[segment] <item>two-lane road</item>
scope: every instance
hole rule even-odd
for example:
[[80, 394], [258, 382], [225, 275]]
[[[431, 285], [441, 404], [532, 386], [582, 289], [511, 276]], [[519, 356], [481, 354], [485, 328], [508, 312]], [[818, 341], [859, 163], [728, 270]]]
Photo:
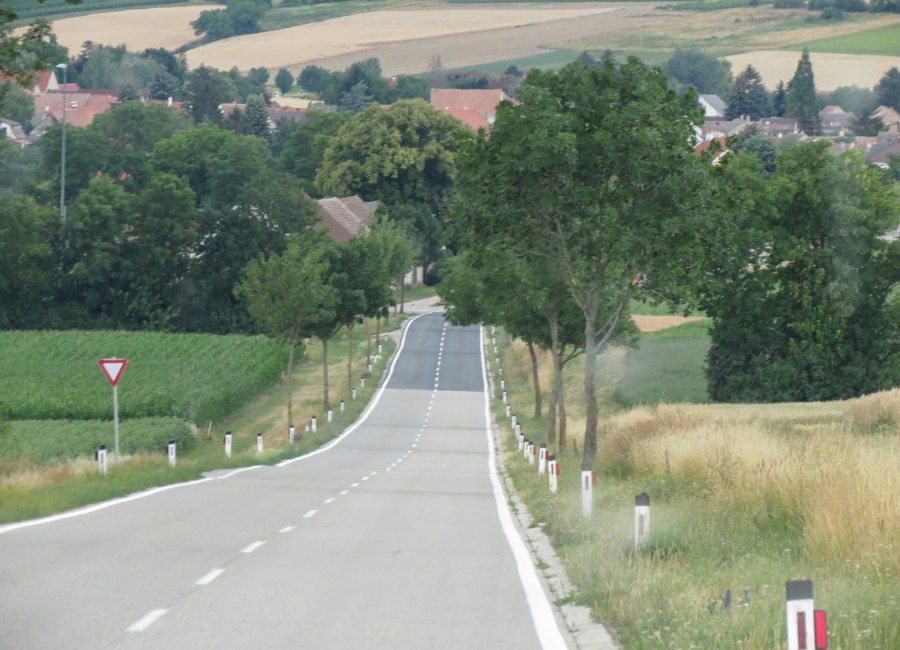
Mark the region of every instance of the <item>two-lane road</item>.
[[257, 468], [143, 495], [84, 514], [0, 527], [0, 648], [292, 648], [420, 650], [424, 648], [563, 648], [567, 647], [500, 493], [489, 438], [480, 329], [448, 326], [438, 313], [417, 318], [407, 328], [388, 380], [358, 424], [329, 448], [278, 466]]

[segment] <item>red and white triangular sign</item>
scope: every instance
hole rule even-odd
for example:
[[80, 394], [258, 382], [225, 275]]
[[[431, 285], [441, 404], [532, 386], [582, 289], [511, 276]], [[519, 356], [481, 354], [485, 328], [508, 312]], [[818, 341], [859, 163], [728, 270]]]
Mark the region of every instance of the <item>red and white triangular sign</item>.
[[113, 387], [116, 385], [127, 364], [127, 359], [102, 359], [97, 361]]

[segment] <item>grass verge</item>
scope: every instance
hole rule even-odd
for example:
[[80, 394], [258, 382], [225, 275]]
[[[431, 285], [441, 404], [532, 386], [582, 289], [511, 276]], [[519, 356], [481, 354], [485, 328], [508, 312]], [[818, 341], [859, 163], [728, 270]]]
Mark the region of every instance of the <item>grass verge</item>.
[[[580, 455], [563, 452], [560, 491], [552, 495], [534, 467], [513, 451], [507, 451], [506, 467], [535, 521], [549, 536], [579, 592], [577, 602], [591, 607], [595, 618], [609, 626], [625, 650], [671, 648], [768, 650], [785, 646], [784, 584], [788, 579], [814, 579], [816, 607], [829, 611], [831, 648], [900, 648], [898, 574], [900, 567], [900, 475], [900, 393], [899, 389], [855, 400], [813, 404], [747, 405], [658, 404], [622, 410], [609, 401], [594, 469], [599, 476], [590, 520], [581, 516]], [[529, 438], [539, 444], [545, 440], [546, 419], [532, 417], [533, 401], [522, 347], [506, 342], [502, 352], [504, 377], [513, 394], [513, 411]], [[633, 537], [634, 495], [645, 492], [651, 496], [650, 540], [636, 550]], [[493, 404], [507, 450], [516, 450], [501, 403]], [[577, 389], [569, 391], [569, 408], [577, 412]], [[608, 375], [602, 388], [611, 395]]]
[[[43, 436], [46, 422], [13, 421], [7, 432], [0, 434], [0, 523], [48, 515], [157, 486], [200, 478], [205, 472], [259, 464], [272, 464], [313, 450], [337, 436], [359, 416], [375, 392], [396, 345], [391, 339], [383, 338], [381, 356], [368, 371], [368, 347], [363, 327], [357, 327], [353, 342], [353, 377], [347, 376], [348, 342], [344, 335], [329, 344], [330, 393], [334, 414], [332, 422], [328, 424], [323, 405], [321, 345], [310, 344], [305, 359], [290, 377], [264, 393], [240, 412], [226, 419], [214, 419], [200, 425], [190, 450], [181, 452], [191, 444], [179, 445], [177, 468], [170, 468], [156, 435], [147, 443], [152, 451], [127, 454], [118, 466], [110, 462], [108, 475], [99, 476], [89, 448], [82, 451], [87, 454], [60, 461], [57, 450], [65, 426], [70, 426], [89, 447], [105, 428], [112, 437], [112, 423], [50, 423], [61, 428], [52, 438], [33, 440], [34, 435]], [[293, 445], [288, 440], [286, 405], [289, 387], [293, 392], [296, 435]], [[233, 432], [233, 453], [231, 458], [225, 458], [222, 437], [226, 430]], [[138, 420], [127, 425], [140, 433], [144, 442], [151, 422]], [[303, 431], [310, 414], [317, 414], [316, 433]], [[164, 430], [159, 436], [168, 436], [178, 420], [157, 422]], [[256, 433], [263, 433], [265, 452], [258, 455], [255, 444]], [[122, 421], [123, 448], [127, 453], [125, 442], [131, 440], [131, 432]], [[402, 325], [403, 317], [391, 316], [389, 327], [396, 328]], [[342, 413], [337, 404], [344, 399], [345, 409]], [[377, 355], [377, 347], [373, 344], [371, 352]], [[350, 398], [354, 388], [356, 399]]]

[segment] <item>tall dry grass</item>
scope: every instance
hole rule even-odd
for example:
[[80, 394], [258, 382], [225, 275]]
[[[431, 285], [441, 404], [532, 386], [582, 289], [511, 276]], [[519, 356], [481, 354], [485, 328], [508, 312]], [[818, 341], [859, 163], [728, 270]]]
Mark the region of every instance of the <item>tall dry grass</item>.
[[771, 517], [773, 512], [800, 530], [806, 550], [816, 563], [845, 563], [873, 575], [900, 575], [900, 439], [900, 389], [844, 402], [842, 414], [811, 425], [803, 423], [809, 416], [800, 409], [796, 425], [785, 424], [783, 407], [778, 422], [766, 417], [766, 404], [716, 412], [704, 406], [672, 405], [633, 409], [610, 419], [598, 454], [605, 464], [638, 476], [666, 474], [688, 480], [702, 487], [718, 508], [755, 518]]

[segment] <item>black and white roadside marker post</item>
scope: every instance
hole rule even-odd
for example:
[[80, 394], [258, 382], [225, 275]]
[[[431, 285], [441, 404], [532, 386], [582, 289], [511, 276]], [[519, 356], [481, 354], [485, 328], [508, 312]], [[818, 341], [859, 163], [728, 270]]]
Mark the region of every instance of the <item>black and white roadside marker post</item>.
[[511, 415], [511, 426], [512, 426], [514, 430], [518, 431], [517, 426], [517, 418], [515, 415]]
[[343, 413], [345, 409], [345, 402], [342, 398], [342, 400], [340, 400], [339, 407], [340, 412]]
[[506, 413], [506, 417], [511, 417], [511, 404], [507, 403], [505, 411]]
[[649, 494], [644, 493], [635, 496], [634, 538], [635, 540], [635, 550], [638, 550], [645, 545], [649, 534], [650, 510], [649, 511], [650, 499]]
[[225, 454], [227, 458], [231, 458], [232, 454], [232, 432], [228, 430], [225, 434], [223, 442], [224, 442], [224, 448]]
[[824, 610], [815, 610], [813, 596], [813, 582], [810, 580], [786, 581], [787, 650], [824, 650], [828, 648], [827, 637], [827, 625], [826, 614]]
[[106, 475], [107, 473], [107, 448], [105, 444], [101, 444], [98, 448], [95, 453], [95, 458], [98, 464], [98, 470], [101, 474]]
[[118, 409], [117, 384], [128, 362], [127, 359], [110, 358], [98, 360], [98, 363], [112, 386], [113, 392], [114, 437], [114, 456], [116, 464], [120, 461], [119, 444], [119, 424]]
[[256, 450], [258, 454], [262, 454], [264, 450], [263, 436], [262, 433], [257, 433], [256, 438]]
[[174, 439], [170, 439], [166, 447], [166, 452], [168, 459], [169, 466], [175, 468], [177, 460], [176, 457], [176, 442]]
[[326, 418], [328, 423], [331, 423], [333, 418], [333, 410], [329, 409], [326, 414]]
[[294, 442], [295, 434], [295, 427], [292, 423], [289, 427], [289, 442], [292, 443]]
[[317, 428], [317, 420], [315, 415], [312, 415], [310, 421], [310, 430], [314, 433], [316, 432]]
[[355, 400], [356, 398], [356, 388], [352, 388], [351, 393], [351, 399]]
[[502, 391], [502, 401], [505, 405], [507, 402], [507, 393], [504, 389], [504, 391]]
[[547, 452], [547, 447], [546, 443], [541, 443], [539, 450], [538, 465], [538, 475], [543, 476], [546, 470]]
[[582, 510], [584, 518], [590, 518], [592, 510], [592, 498], [593, 476], [592, 465], [589, 463], [583, 463], [581, 469], [582, 506]]

